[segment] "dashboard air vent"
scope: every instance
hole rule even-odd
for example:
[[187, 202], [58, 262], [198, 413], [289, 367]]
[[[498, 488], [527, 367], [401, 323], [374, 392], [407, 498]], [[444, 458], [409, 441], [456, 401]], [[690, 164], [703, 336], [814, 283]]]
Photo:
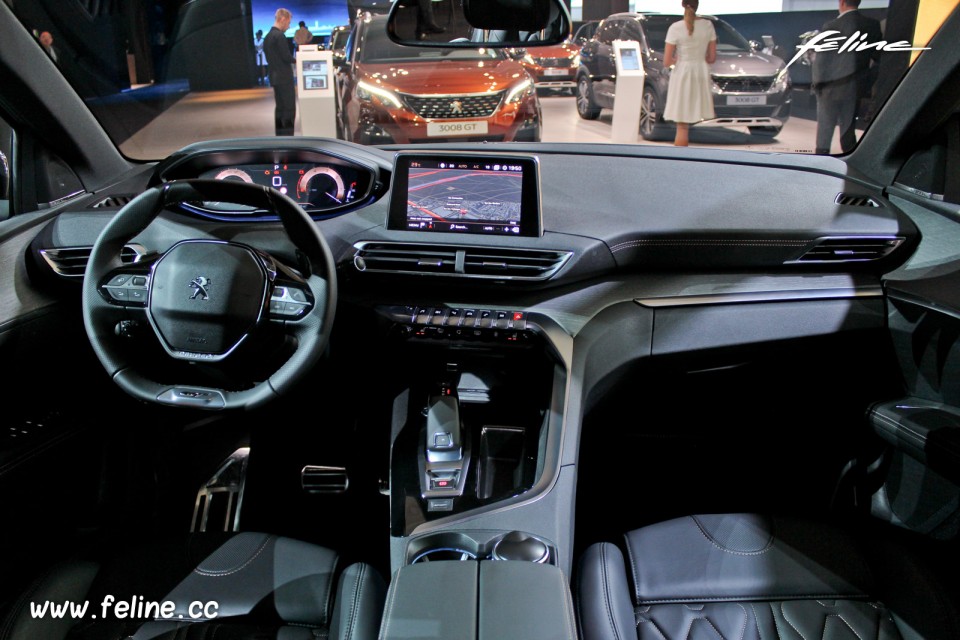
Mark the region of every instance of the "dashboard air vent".
[[[82, 278], [93, 247], [67, 247], [69, 248], [41, 249], [40, 254], [51, 269], [58, 275], [69, 278]], [[131, 264], [139, 261], [146, 253], [145, 248], [139, 245], [132, 244], [124, 246], [121, 252], [121, 260], [126, 264]]]
[[124, 206], [130, 202], [135, 196], [132, 194], [120, 194], [116, 195], [108, 196], [92, 204], [89, 208], [119, 208]]
[[355, 245], [357, 252], [354, 258], [355, 267], [361, 271], [403, 273], [503, 280], [545, 280], [555, 274], [571, 256], [571, 252], [563, 251], [461, 246], [408, 243], [373, 242], [360, 242]]
[[830, 237], [819, 240], [814, 247], [806, 251], [796, 262], [811, 263], [822, 262], [854, 262], [878, 260], [888, 255], [904, 242], [904, 237], [885, 236], [887, 237]]
[[861, 207], [873, 207], [871, 208], [881, 207], [881, 205], [878, 201], [871, 197], [866, 195], [858, 194], [839, 193], [836, 197], [835, 202], [836, 204], [844, 206]]

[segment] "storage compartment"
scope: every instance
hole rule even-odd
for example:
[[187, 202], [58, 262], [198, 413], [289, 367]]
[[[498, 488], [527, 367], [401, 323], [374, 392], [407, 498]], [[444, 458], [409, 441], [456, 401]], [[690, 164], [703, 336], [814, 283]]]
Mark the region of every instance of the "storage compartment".
[[510, 495], [522, 485], [524, 466], [525, 434], [523, 428], [500, 426], [484, 426], [481, 430], [481, 438], [478, 465], [477, 497], [482, 500], [501, 495]]

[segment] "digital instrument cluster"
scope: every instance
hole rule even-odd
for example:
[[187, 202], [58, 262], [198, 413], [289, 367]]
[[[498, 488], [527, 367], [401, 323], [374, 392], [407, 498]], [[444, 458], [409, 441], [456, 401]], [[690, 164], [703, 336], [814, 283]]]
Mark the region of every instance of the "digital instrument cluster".
[[[267, 164], [248, 164], [231, 167], [219, 167], [207, 170], [197, 177], [204, 179], [231, 180], [272, 187], [291, 198], [309, 212], [321, 212], [340, 208], [365, 195], [369, 189], [369, 176], [351, 167], [328, 164], [304, 163], [271, 163]], [[236, 212], [241, 208], [232, 203], [205, 202], [204, 207], [210, 210], [224, 212]]]

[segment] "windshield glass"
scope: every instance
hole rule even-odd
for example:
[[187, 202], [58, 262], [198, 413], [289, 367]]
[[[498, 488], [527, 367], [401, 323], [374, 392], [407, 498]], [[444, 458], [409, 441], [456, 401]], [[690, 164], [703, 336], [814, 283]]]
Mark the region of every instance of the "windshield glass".
[[[386, 37], [386, 15], [393, 4], [366, 0], [237, 0], [147, 0], [131, 3], [66, 3], [57, 0], [7, 1], [23, 25], [85, 103], [123, 154], [137, 160], [158, 160], [195, 141], [280, 135], [339, 138], [363, 144], [452, 143], [470, 141], [676, 144], [685, 130], [689, 146], [783, 153], [845, 154], [853, 150], [919, 55], [938, 55], [925, 47], [958, 3], [897, 0], [847, 0], [840, 2], [702, 0], [692, 31], [684, 22], [680, 0], [649, 0], [632, 12], [604, 16], [579, 0], [571, 3], [572, 30], [591, 35], [548, 47], [455, 49], [404, 47]], [[421, 3], [417, 29], [426, 36], [455, 32], [450, 0]], [[635, 40], [646, 46], [639, 60], [632, 58], [621, 67], [614, 55], [616, 40]], [[611, 123], [620, 108], [637, 121], [636, 135], [617, 133]], [[391, 64], [374, 72], [370, 65]], [[618, 93], [631, 96], [617, 102]]]
[[502, 55], [499, 50], [489, 49], [462, 49], [416, 48], [403, 46], [392, 41], [388, 38], [385, 27], [386, 21], [381, 19], [371, 21], [371, 28], [367, 29], [362, 42], [358, 48], [359, 58], [362, 62], [375, 63], [397, 61], [409, 61], [438, 62], [442, 60], [471, 60], [475, 61], [499, 59]]

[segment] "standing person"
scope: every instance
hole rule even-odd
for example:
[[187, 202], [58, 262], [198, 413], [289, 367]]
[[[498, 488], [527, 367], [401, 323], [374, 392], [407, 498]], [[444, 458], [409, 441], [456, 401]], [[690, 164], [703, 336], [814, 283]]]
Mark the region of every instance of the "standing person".
[[257, 71], [257, 84], [261, 86], [265, 84], [265, 76], [266, 60], [264, 52], [264, 41], [263, 32], [262, 29], [256, 32], [255, 43], [255, 56]]
[[698, 0], [683, 0], [684, 19], [669, 26], [665, 40], [664, 65], [668, 67], [675, 65], [670, 77], [663, 119], [677, 122], [674, 146], [689, 146], [689, 125], [715, 117], [709, 65], [716, 60], [716, 34], [712, 21], [697, 17]]
[[[845, 153], [851, 152], [856, 144], [855, 123], [860, 98], [868, 97], [871, 88], [870, 75], [871, 60], [878, 61], [880, 53], [879, 49], [871, 48], [857, 53], [819, 52], [814, 58], [812, 70], [812, 87], [817, 99], [817, 128], [815, 152], [824, 155], [829, 154], [834, 130], [839, 125], [841, 150]], [[863, 15], [859, 11], [860, 0], [839, 0], [839, 16], [823, 25], [822, 31], [838, 31], [845, 39], [857, 32], [868, 35], [866, 42], [875, 43], [883, 38], [879, 21]]]
[[39, 41], [48, 55], [54, 63], [59, 63], [59, 55], [57, 50], [53, 45], [53, 37], [51, 33], [47, 31], [43, 31], [39, 36]]
[[295, 61], [285, 34], [290, 25], [292, 13], [283, 7], [276, 10], [274, 24], [264, 39], [263, 49], [268, 65], [269, 81], [274, 90], [275, 102], [275, 132], [277, 136], [293, 135], [296, 112], [296, 100], [295, 81], [292, 66]]
[[312, 41], [313, 35], [309, 29], [306, 26], [304, 21], [299, 21], [299, 27], [294, 35], [294, 40], [298, 47], [303, 45], [308, 44]]

